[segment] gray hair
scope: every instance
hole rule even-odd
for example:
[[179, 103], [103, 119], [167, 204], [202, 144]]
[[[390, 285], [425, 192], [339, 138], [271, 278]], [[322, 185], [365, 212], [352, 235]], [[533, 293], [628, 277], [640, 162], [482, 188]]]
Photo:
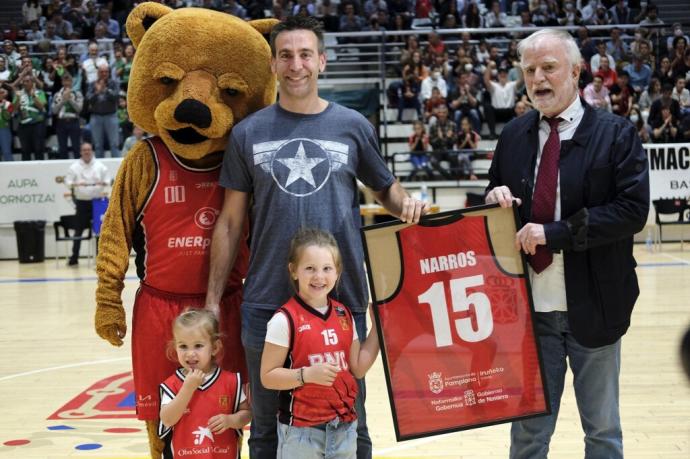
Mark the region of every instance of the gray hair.
[[518, 43], [517, 50], [522, 62], [522, 59], [526, 50], [535, 46], [542, 39], [555, 39], [560, 41], [563, 45], [567, 56], [572, 66], [577, 66], [581, 63], [582, 57], [576, 42], [573, 38], [567, 31], [554, 29], [541, 29], [525, 38]]

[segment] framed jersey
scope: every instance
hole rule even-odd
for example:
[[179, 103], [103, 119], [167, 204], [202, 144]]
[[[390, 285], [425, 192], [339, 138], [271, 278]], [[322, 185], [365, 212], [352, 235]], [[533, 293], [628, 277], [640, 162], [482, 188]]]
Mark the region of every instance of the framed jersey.
[[367, 267], [396, 436], [399, 441], [490, 425], [550, 413], [539, 349], [533, 327], [533, 307], [525, 259], [514, 246], [518, 218], [516, 209], [502, 209], [495, 204], [425, 216], [417, 225], [389, 222], [362, 228]]

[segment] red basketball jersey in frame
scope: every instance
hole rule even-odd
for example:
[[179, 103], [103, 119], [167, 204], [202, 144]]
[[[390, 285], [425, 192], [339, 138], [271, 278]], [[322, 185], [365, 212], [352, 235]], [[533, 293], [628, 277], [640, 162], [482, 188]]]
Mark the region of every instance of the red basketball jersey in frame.
[[458, 216], [434, 220], [406, 227], [396, 233], [402, 266], [398, 289], [390, 298], [375, 303], [381, 327], [388, 372], [388, 380], [398, 439], [405, 439], [507, 421], [516, 418], [544, 413], [547, 409], [531, 319], [531, 312], [526, 277], [503, 272], [493, 251], [485, 216]]

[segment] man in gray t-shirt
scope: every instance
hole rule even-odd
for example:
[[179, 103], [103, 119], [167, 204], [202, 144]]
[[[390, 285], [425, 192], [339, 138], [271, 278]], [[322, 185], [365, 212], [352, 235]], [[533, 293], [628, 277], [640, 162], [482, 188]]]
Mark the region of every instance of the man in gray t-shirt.
[[[276, 415], [278, 410], [278, 392], [262, 388], [259, 373], [267, 323], [275, 311], [293, 295], [287, 270], [287, 254], [290, 240], [297, 229], [303, 226], [318, 227], [334, 234], [343, 256], [343, 272], [335, 296], [352, 310], [358, 336], [366, 337], [366, 311], [368, 299], [361, 241], [359, 231], [360, 221], [357, 179], [372, 189], [374, 196], [388, 211], [405, 221], [416, 222], [428, 209], [428, 205], [410, 197], [389, 171], [381, 157], [374, 127], [357, 112], [319, 98], [317, 82], [319, 72], [324, 70], [326, 62], [320, 23], [314, 19], [295, 16], [275, 26], [271, 34], [272, 68], [280, 84], [280, 102], [248, 116], [233, 128], [223, 163], [220, 184], [226, 188], [224, 205], [215, 227], [211, 251], [211, 265], [206, 303], [208, 308], [216, 310], [235, 256], [247, 213], [250, 219], [250, 257], [242, 307], [242, 334], [251, 386], [253, 417], [249, 445], [251, 458], [275, 458], [277, 445]], [[362, 380], [357, 404], [358, 424], [358, 458], [371, 458], [371, 441], [368, 435], [364, 410], [364, 385]]]

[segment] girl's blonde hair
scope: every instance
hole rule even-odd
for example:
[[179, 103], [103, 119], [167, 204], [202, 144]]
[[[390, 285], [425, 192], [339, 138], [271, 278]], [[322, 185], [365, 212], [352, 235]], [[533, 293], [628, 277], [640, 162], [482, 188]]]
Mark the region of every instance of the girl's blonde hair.
[[292, 278], [292, 274], [291, 267], [296, 267], [305, 248], [311, 246], [317, 246], [330, 250], [332, 255], [339, 280], [342, 270], [342, 257], [337, 242], [332, 234], [328, 231], [317, 228], [312, 228], [302, 227], [294, 235], [291, 241], [288, 256], [288, 270], [293, 288], [298, 293], [298, 281]]
[[[213, 345], [220, 345], [221, 336], [219, 322], [215, 314], [210, 310], [203, 308], [196, 308], [190, 307], [175, 318], [172, 326], [173, 338], [170, 342], [168, 348], [168, 358], [174, 361], [177, 361], [175, 346], [175, 331], [181, 328], [191, 328], [198, 327], [206, 334]], [[220, 346], [216, 358], [219, 358], [222, 349]]]

